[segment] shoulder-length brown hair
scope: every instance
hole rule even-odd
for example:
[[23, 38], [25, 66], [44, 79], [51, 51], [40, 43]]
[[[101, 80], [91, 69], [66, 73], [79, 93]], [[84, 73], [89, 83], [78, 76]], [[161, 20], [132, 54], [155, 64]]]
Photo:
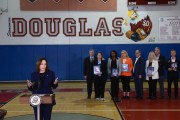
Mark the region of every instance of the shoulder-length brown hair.
[[46, 62], [46, 71], [50, 70], [49, 69], [48, 63], [46, 58], [41, 58], [37, 60], [36, 65], [36, 71], [39, 72], [40, 72], [40, 66], [43, 60], [47, 61]]
[[103, 60], [103, 54], [100, 50], [97, 54], [97, 55], [100, 54], [101, 54], [101, 60]]

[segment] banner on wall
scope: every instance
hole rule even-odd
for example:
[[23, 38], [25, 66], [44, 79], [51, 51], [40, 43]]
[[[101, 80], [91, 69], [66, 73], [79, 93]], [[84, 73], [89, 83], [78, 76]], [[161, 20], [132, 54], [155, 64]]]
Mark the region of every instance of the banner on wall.
[[53, 10], [64, 11], [116, 11], [117, 9], [117, 0], [20, 0], [20, 2], [21, 10], [26, 11], [41, 11], [45, 10], [49, 11]]
[[[4, 25], [0, 29], [1, 30], [0, 35], [1, 36], [0, 43], [1, 45], [12, 44], [31, 44], [35, 45], [40, 44], [40, 45], [45, 44], [98, 44], [137, 44], [141, 43], [145, 44], [152, 43], [161, 43], [162, 41], [158, 39], [158, 16], [153, 16], [147, 12], [138, 11], [138, 9], [130, 9], [124, 4], [127, 4], [127, 1], [121, 0], [94, 0], [94, 4], [91, 0], [32, 0], [14, 0], [14, 4], [11, 9], [6, 16], [2, 15], [0, 21], [1, 26]], [[69, 7], [73, 4], [76, 9]], [[168, 43], [171, 41], [164, 41]], [[177, 39], [175, 43], [179, 40]], [[97, 4], [101, 4], [100, 6]], [[157, 19], [157, 23], [155, 22]], [[98, 5], [99, 7], [95, 6]]]
[[128, 5], [175, 5], [177, 2], [177, 0], [128, 0]]
[[144, 40], [151, 32], [153, 24], [152, 26], [152, 22], [148, 14], [147, 16], [139, 15], [138, 12], [135, 10], [129, 10], [128, 13], [128, 17], [131, 19], [127, 22], [129, 22], [129, 25], [125, 23], [124, 25], [126, 26], [130, 26], [129, 30], [126, 28], [127, 29], [123, 28], [125, 29], [126, 37], [136, 42]]
[[[142, 41], [151, 33], [152, 27], [152, 22], [149, 16], [148, 15], [144, 15], [138, 14], [139, 13], [135, 10], [128, 10], [127, 13], [128, 19], [124, 19], [123, 17], [111, 17], [111, 21], [109, 21], [109, 18], [103, 17], [98, 18], [97, 21], [92, 21], [97, 24], [94, 24], [88, 25], [89, 22], [93, 22], [88, 18], [90, 17], [77, 18], [79, 19], [71, 18], [57, 18], [59, 17], [53, 18], [32, 18], [28, 19], [24, 18], [9, 18], [9, 31], [7, 35], [14, 38], [19, 37], [25, 37], [23, 38], [30, 36], [35, 38], [44, 36], [45, 35], [48, 37], [56, 37], [60, 36], [71, 37], [108, 37], [114, 36], [115, 37], [123, 37], [123, 36], [129, 39], [133, 42], [137, 42]], [[35, 4], [36, 7], [36, 3], [40, 5], [45, 5], [41, 3], [41, 0], [21, 0], [21, 7], [31, 4]], [[81, 0], [83, 1], [75, 0], [72, 1], [77, 3], [78, 2], [82, 4], [80, 5], [85, 7], [83, 8], [88, 8], [86, 4], [83, 3], [89, 0]], [[108, 2], [112, 1], [116, 4], [116, 0], [99, 0], [105, 4], [111, 4]], [[70, 4], [68, 3], [63, 3], [64, 0], [60, 1], [55, 1], [51, 0], [51, 2], [53, 2], [63, 4]], [[112, 7], [116, 9], [116, 8], [117, 7], [112, 4], [111, 8]], [[30, 10], [37, 10], [33, 7], [32, 6]], [[109, 7], [108, 9], [104, 9], [106, 10], [109, 11]], [[23, 7], [25, 8], [23, 9], [27, 8], [29, 7]], [[94, 10], [98, 10], [96, 9], [91, 9]], [[30, 9], [25, 9], [28, 10]], [[89, 26], [91, 27], [86, 27]]]
[[180, 40], [180, 17], [160, 17], [159, 20], [159, 40], [164, 41], [165, 41], [172, 40], [170, 41]]
[[[11, 32], [12, 33], [12, 37], [25, 37], [29, 34], [33, 37], [40, 37], [44, 35], [45, 34], [50, 37], [54, 37], [58, 36], [62, 34], [67, 37], [77, 37], [75, 36], [84, 37], [88, 37], [95, 36], [93, 37], [106, 36], [124, 36], [126, 33], [126, 37], [136, 42], [143, 40], [150, 34], [152, 27], [152, 23], [150, 18], [147, 14], [144, 19], [141, 19], [137, 16], [134, 17], [130, 16], [131, 17], [131, 21], [127, 22], [128, 21], [121, 17], [116, 17], [112, 19], [112, 24], [110, 27], [108, 24], [106, 18], [99, 18], [95, 27], [95, 29], [92, 29], [92, 27], [87, 27], [88, 18], [78, 18], [80, 19], [76, 20], [73, 18], [67, 18], [63, 19], [59, 18], [43, 18], [45, 19], [37, 18], [33, 18], [29, 20], [27, 20], [23, 18], [9, 18], [9, 22], [13, 22], [12, 23], [8, 23], [13, 25], [13, 32], [9, 31], [8, 36], [11, 36]], [[61, 30], [60, 25], [63, 26]], [[43, 31], [44, 29], [44, 25], [45, 27], [45, 31]], [[79, 29], [76, 29], [78, 25]]]

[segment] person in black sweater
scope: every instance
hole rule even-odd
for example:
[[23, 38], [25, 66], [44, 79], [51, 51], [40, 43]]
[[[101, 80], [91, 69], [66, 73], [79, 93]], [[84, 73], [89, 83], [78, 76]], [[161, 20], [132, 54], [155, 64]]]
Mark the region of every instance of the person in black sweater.
[[160, 54], [160, 48], [158, 47], [157, 46], [154, 50], [156, 56], [156, 60], [158, 61], [159, 66], [158, 70], [159, 76], [158, 83], [159, 81], [160, 93], [160, 99], [163, 99], [164, 97], [164, 68], [166, 64], [166, 61], [164, 56]]
[[180, 63], [176, 56], [176, 52], [175, 50], [171, 50], [171, 57], [168, 61], [167, 63], [168, 75], [167, 73], [168, 79], [168, 96], [170, 100], [171, 98], [171, 86], [173, 81], [174, 85], [174, 91], [175, 91], [174, 93], [175, 99], [178, 99], [178, 81], [179, 75], [178, 77], [180, 67]]
[[88, 94], [87, 98], [90, 99], [91, 99], [92, 89], [94, 80], [93, 67], [93, 62], [97, 60], [97, 59], [94, 55], [94, 50], [92, 49], [90, 50], [89, 51], [89, 56], [84, 59], [84, 77], [87, 81], [87, 94]]
[[105, 60], [103, 59], [102, 52], [98, 52], [97, 55], [97, 60], [94, 61], [94, 73], [95, 81], [94, 79], [95, 89], [95, 96], [96, 100], [100, 100], [104, 101], [105, 100], [104, 95], [105, 90], [105, 86], [107, 78], [107, 65]]
[[122, 65], [120, 60], [117, 56], [117, 53], [114, 49], [112, 52], [111, 50], [110, 57], [109, 59], [108, 57], [108, 74], [110, 75], [111, 87], [111, 94], [112, 100], [116, 101], [120, 101], [118, 96], [119, 92], [119, 80], [121, 73], [121, 67]]

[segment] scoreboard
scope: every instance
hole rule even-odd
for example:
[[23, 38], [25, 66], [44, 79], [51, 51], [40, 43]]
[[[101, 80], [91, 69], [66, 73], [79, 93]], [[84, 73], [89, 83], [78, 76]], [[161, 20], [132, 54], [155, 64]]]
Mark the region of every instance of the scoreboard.
[[175, 5], [177, 2], [177, 0], [128, 0], [128, 5]]

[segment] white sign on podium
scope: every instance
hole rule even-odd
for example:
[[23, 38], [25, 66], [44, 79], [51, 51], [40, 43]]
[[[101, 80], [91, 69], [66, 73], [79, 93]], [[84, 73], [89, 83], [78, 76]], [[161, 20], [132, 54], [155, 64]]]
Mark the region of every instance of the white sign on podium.
[[31, 105], [35, 107], [37, 107], [37, 120], [40, 120], [40, 111], [41, 97], [38, 95], [32, 95], [29, 100], [30, 104]]

